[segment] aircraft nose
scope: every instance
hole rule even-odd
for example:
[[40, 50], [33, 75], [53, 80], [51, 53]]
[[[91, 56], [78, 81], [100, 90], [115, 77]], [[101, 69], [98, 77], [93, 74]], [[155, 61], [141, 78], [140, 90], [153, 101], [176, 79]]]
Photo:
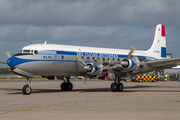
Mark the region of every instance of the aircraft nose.
[[16, 59], [13, 55], [12, 57], [8, 58], [7, 63], [10, 67], [14, 67], [16, 62]]

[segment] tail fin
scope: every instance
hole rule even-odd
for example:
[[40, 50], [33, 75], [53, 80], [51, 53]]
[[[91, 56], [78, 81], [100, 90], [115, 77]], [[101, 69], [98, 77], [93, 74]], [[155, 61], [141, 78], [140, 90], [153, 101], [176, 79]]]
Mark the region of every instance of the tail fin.
[[150, 55], [155, 57], [157, 58], [161, 58], [161, 57], [165, 58], [166, 56], [166, 43], [165, 30], [165, 26], [161, 24], [158, 24], [156, 27], [155, 35], [153, 43], [150, 49], [147, 51], [149, 55], [150, 53]]

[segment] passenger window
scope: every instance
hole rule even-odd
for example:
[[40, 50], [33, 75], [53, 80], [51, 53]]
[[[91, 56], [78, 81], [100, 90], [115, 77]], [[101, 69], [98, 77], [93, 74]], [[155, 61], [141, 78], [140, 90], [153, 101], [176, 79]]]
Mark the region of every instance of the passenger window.
[[103, 58], [103, 61], [105, 61], [105, 58]]
[[95, 60], [94, 56], [93, 58], [92, 56], [92, 60]]
[[38, 51], [36, 50], [34, 50], [34, 54], [38, 54]]
[[62, 59], [64, 59], [64, 56], [62, 56]]
[[83, 55], [82, 57], [81, 57], [83, 61], [84, 59]]
[[89, 60], [89, 57], [87, 57], [87, 60]]

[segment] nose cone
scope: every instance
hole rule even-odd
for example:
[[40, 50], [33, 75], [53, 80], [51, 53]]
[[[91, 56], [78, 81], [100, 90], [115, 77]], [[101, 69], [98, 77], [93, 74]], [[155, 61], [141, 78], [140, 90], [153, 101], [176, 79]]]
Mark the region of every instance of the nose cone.
[[11, 57], [7, 60], [7, 64], [11, 67], [15, 67], [16, 66], [18, 61], [16, 57], [13, 56]]
[[20, 67], [21, 64], [29, 62], [32, 62], [34, 60], [31, 60], [20, 58], [17, 56], [13, 56], [11, 57], [7, 60], [7, 64], [11, 67]]
[[8, 58], [7, 63], [11, 68], [12, 66], [12, 59], [11, 58], [12, 57]]

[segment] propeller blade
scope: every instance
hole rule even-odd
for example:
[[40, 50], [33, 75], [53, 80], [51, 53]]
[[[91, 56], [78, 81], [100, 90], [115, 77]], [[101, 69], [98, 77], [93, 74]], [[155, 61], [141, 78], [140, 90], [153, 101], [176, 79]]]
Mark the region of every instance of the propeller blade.
[[5, 54], [6, 54], [9, 59], [11, 56], [11, 55], [8, 50]]
[[12, 71], [10, 69], [10, 74], [8, 76], [7, 81], [9, 82], [11, 77]]
[[111, 59], [108, 60], [108, 65], [110, 65]]
[[126, 59], [126, 61], [130, 58], [135, 49], [132, 45], [131, 50], [128, 55]]
[[81, 57], [80, 58], [78, 54], [76, 57], [77, 60], [81, 62], [85, 67], [86, 65], [86, 64], [82, 58]]
[[86, 74], [83, 86], [86, 87], [87, 75], [88, 74]]

